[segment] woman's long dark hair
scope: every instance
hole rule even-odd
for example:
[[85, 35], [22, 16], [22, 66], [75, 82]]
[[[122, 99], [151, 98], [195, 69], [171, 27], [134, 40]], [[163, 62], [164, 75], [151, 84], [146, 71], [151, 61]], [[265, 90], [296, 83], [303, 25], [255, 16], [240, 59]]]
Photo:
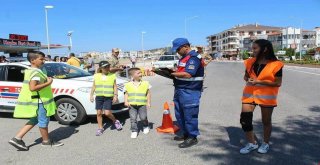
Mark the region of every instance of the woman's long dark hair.
[[276, 56], [275, 55], [272, 44], [271, 42], [265, 39], [257, 39], [259, 40], [255, 40], [253, 43], [258, 45], [260, 47], [260, 51], [256, 57], [256, 59], [252, 66], [251, 67], [250, 72], [252, 71], [253, 67], [253, 66], [257, 64], [259, 60], [263, 58], [269, 61], [276, 61], [278, 60]]

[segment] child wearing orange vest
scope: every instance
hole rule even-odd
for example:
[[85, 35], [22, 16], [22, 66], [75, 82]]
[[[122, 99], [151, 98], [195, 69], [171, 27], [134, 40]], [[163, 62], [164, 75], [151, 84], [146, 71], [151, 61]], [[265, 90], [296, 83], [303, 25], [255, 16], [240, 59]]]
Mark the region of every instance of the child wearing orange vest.
[[[244, 61], [245, 67], [246, 69], [244, 79], [246, 81], [246, 85], [243, 91], [242, 102], [242, 110], [240, 120], [243, 129], [249, 142], [245, 147], [240, 150], [240, 154], [246, 154], [258, 148], [258, 152], [263, 154], [268, 152], [269, 148], [269, 141], [271, 133], [272, 127], [271, 121], [273, 109], [277, 106], [277, 98], [278, 92], [282, 82], [282, 73], [283, 63], [277, 60], [273, 50], [273, 47], [270, 41], [262, 39], [260, 39], [253, 42], [252, 49], [254, 57]], [[257, 105], [259, 105], [261, 109], [262, 115], [262, 119], [264, 131], [264, 141], [259, 148], [258, 144], [254, 139], [253, 124], [252, 126], [253, 112]]]

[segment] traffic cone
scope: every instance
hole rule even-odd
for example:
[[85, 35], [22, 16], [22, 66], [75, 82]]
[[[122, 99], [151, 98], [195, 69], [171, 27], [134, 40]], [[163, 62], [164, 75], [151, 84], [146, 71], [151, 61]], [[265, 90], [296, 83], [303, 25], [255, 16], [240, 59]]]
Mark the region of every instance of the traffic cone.
[[173, 125], [172, 117], [171, 116], [169, 106], [167, 102], [165, 102], [164, 105], [164, 110], [163, 115], [162, 126], [158, 127], [157, 130], [158, 132], [165, 133], [176, 133], [179, 129], [180, 128], [175, 125]]

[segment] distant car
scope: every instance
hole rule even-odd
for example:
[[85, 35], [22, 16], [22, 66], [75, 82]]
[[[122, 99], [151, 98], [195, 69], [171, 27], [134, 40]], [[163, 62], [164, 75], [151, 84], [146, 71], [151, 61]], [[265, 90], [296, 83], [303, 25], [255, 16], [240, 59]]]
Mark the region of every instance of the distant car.
[[179, 58], [177, 55], [164, 55], [160, 57], [159, 60], [153, 63], [153, 67], [157, 69], [160, 68], [167, 68], [172, 69], [177, 67], [178, 66]]
[[[54, 78], [52, 85], [52, 90], [57, 107], [56, 113], [54, 117], [62, 124], [80, 124], [85, 120], [87, 116], [96, 115], [95, 103], [90, 102], [90, 92], [92, 87], [93, 79], [92, 75], [78, 68], [65, 63], [53, 62], [46, 62], [41, 69], [48, 76]], [[21, 62], [19, 63], [4, 63], [0, 64], [0, 112], [13, 112], [15, 107], [24, 78], [24, 70], [30, 68], [30, 62]], [[123, 112], [129, 110], [124, 105], [124, 101], [123, 86], [128, 81], [124, 78], [117, 77], [116, 81], [118, 89], [118, 99], [119, 101], [112, 106], [112, 112], [115, 113]]]
[[8, 61], [12, 63], [13, 62], [22, 62], [27, 61], [27, 58], [25, 57], [10, 57], [6, 59], [8, 60]]

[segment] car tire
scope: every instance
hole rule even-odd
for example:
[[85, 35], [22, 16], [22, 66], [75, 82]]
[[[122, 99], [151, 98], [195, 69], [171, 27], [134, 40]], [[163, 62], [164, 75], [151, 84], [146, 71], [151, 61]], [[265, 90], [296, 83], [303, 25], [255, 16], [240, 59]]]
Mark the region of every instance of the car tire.
[[82, 123], [87, 117], [87, 115], [83, 106], [77, 101], [73, 99], [69, 98], [62, 98], [56, 101], [57, 109], [56, 113], [54, 116], [57, 121], [61, 124], [64, 125], [77, 125]]
[[174, 69], [177, 69], [177, 64], [174, 64]]

